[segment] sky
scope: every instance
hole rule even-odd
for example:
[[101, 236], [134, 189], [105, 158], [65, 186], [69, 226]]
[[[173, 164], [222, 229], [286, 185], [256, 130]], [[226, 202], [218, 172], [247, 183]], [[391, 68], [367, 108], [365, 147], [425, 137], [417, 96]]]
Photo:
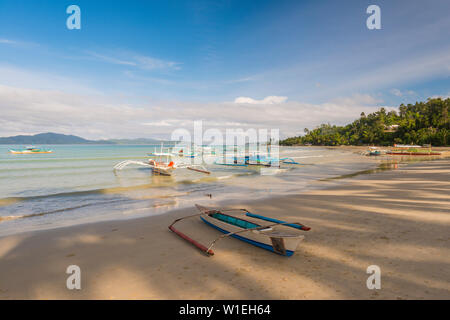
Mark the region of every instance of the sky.
[[[192, 130], [194, 121], [202, 120], [205, 128], [279, 129], [282, 137], [302, 134], [305, 127], [312, 129], [321, 123], [346, 124], [359, 117], [361, 112], [370, 113], [382, 107], [389, 109], [433, 97], [449, 97], [450, 90], [450, 0], [368, 1], [361, 0], [325, 1], [277, 0], [172, 1], [40, 0], [0, 0], [0, 136], [53, 132], [78, 135], [90, 139], [127, 138], [169, 138], [174, 130], [182, 128]], [[68, 30], [66, 8], [74, 3], [81, 9], [81, 29]], [[370, 15], [366, 11], [369, 5], [379, 5], [381, 12], [381, 29], [368, 30], [366, 21]]]

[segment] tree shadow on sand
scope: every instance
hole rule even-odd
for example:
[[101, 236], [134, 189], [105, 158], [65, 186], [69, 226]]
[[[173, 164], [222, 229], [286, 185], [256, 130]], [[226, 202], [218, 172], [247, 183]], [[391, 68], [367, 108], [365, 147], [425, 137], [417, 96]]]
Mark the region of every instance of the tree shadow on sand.
[[[288, 220], [298, 220], [313, 228], [292, 258], [286, 258], [252, 246], [235, 239], [222, 240], [216, 245], [216, 256], [207, 257], [169, 231], [167, 227], [173, 219], [188, 214], [185, 210], [174, 211], [164, 215], [127, 221], [105, 222], [9, 237], [0, 240], [0, 298], [119, 299], [397, 299], [450, 299], [449, 247], [450, 203], [448, 175], [431, 171], [426, 175], [415, 171], [413, 166], [397, 171], [385, 172], [353, 179], [350, 183], [324, 190], [313, 191], [306, 194], [266, 200], [244, 204], [248, 209], [266, 215]], [[205, 225], [196, 218], [182, 222], [179, 227], [201, 242], [206, 243], [218, 236], [217, 231]], [[66, 267], [72, 264], [80, 266], [82, 274], [82, 289], [70, 291], [66, 287]], [[366, 270], [369, 265], [377, 265], [381, 268], [382, 290], [368, 290], [366, 284], [367, 276]], [[448, 161], [435, 161], [421, 166], [447, 171], [450, 167]]]

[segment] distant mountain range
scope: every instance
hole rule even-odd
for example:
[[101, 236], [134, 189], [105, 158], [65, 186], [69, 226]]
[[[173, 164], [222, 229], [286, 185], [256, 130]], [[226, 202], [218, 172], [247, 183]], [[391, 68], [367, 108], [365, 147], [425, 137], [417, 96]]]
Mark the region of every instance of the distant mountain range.
[[0, 144], [17, 145], [35, 145], [52, 144], [50, 145], [59, 144], [139, 144], [143, 145], [152, 144], [158, 144], [162, 142], [161, 140], [141, 138], [137, 139], [123, 139], [101, 140], [89, 140], [76, 136], [72, 135], [68, 135], [53, 133], [40, 133], [42, 134], [30, 135], [21, 135], [9, 137], [0, 137]]

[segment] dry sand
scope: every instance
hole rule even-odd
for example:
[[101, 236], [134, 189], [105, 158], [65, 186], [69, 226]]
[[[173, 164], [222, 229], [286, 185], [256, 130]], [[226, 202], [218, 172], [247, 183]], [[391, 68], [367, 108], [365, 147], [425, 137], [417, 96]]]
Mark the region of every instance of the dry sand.
[[[258, 213], [282, 219], [300, 221], [313, 228], [292, 258], [286, 258], [252, 246], [235, 239], [223, 239], [215, 248], [216, 255], [209, 258], [166, 229], [174, 218], [195, 213], [195, 208], [175, 211], [160, 216], [124, 221], [103, 222], [11, 236], [0, 238], [0, 299], [259, 299], [450, 299], [450, 160], [441, 160], [412, 164], [397, 170], [359, 176], [343, 181], [340, 185], [299, 195], [238, 204], [232, 207], [244, 207]], [[179, 228], [203, 242], [214, 239], [219, 233], [196, 219], [180, 223]], [[69, 291], [66, 287], [66, 268], [73, 264], [81, 267], [82, 289]], [[381, 269], [381, 290], [368, 290], [366, 268], [370, 265], [378, 265]]]

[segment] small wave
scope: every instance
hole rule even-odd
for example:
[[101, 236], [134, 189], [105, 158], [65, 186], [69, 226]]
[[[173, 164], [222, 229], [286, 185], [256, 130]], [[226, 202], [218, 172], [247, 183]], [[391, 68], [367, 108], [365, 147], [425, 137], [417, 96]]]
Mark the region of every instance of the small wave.
[[10, 168], [0, 169], [0, 173], [3, 172], [9, 173], [14, 172], [22, 172], [26, 171], [29, 172], [50, 171], [72, 170], [79, 169], [98, 169], [102, 168], [109, 169], [109, 167], [104, 167], [106, 166], [102, 164], [100, 165], [71, 165], [70, 167], [64, 166], [59, 166], [37, 167], [28, 167], [24, 168], [22, 167], [14, 168]]
[[12, 204], [19, 202], [32, 200], [54, 198], [58, 198], [76, 196], [103, 194], [115, 194], [122, 193], [128, 191], [147, 189], [151, 188], [158, 187], [158, 185], [149, 184], [140, 185], [127, 187], [121, 187], [105, 188], [89, 190], [79, 191], [75, 191], [58, 193], [42, 195], [31, 196], [25, 197], [11, 197], [0, 199], [0, 206], [4, 206]]
[[[109, 205], [113, 203], [123, 203], [131, 200], [126, 198], [121, 199], [95, 202], [81, 205], [69, 207], [48, 211], [43, 211], [43, 212], [20, 215], [12, 216], [0, 216], [0, 223], [11, 220], [30, 218], [49, 215], [55, 214], [62, 213], [83, 208], [102, 205]], [[187, 195], [189, 194], [186, 191], [185, 193], [181, 193], [162, 195], [157, 195], [144, 197], [140, 197], [140, 200], [144, 200], [153, 199], [162, 201], [166, 198], [166, 202], [158, 202], [151, 205], [151, 207], [158, 208], [156, 207], [173, 204], [176, 204], [177, 202], [174, 198]], [[144, 210], [148, 210], [148, 206], [140, 209]], [[129, 210], [124, 212], [131, 211]]]
[[44, 211], [42, 212], [29, 214], [13, 216], [1, 216], [0, 218], [0, 222], [19, 219], [29, 218], [41, 216], [54, 214], [61, 213], [74, 210], [92, 206], [102, 205], [114, 203], [119, 202], [123, 202], [127, 200], [128, 199], [117, 199], [115, 200], [104, 201], [98, 202], [85, 204], [76, 206], [63, 208], [49, 211]]
[[178, 183], [183, 184], [195, 184], [200, 183], [213, 182], [223, 180], [230, 179], [234, 177], [246, 176], [255, 175], [258, 173], [256, 172], [245, 172], [241, 173], [238, 173], [229, 175], [219, 176], [208, 176], [195, 179], [190, 179], [182, 180]]
[[[50, 211], [48, 211], [37, 213], [23, 215], [13, 216], [6, 216], [0, 217], [0, 222], [3, 221], [19, 219], [28, 218], [34, 217], [47, 215], [50, 214], [54, 214], [64, 212], [81, 208], [93, 205], [95, 204], [86, 204], [84, 205], [76, 206], [72, 207], [59, 209]], [[100, 203], [95, 203], [98, 204]]]
[[[31, 163], [58, 162], [62, 162], [85, 161], [89, 161], [110, 160], [114, 160], [129, 159], [129, 157], [123, 156], [119, 156], [115, 157], [101, 157], [79, 158], [28, 158], [24, 158], [20, 159], [16, 158], [12, 159], [0, 159], [0, 163]], [[142, 156], [144, 157], [136, 157], [139, 158], [145, 159], [149, 157]]]
[[320, 158], [325, 156], [323, 155], [318, 155], [314, 156], [301, 156], [289, 157], [294, 159], [307, 158]]
[[228, 175], [224, 176], [221, 176], [217, 177], [217, 180], [222, 180], [229, 179], [233, 177], [233, 175]]
[[[72, 197], [94, 195], [119, 194], [126, 193], [131, 191], [135, 191], [156, 188], [165, 187], [169, 187], [173, 186], [177, 184], [193, 184], [201, 182], [208, 182], [210, 178], [206, 178], [206, 180], [185, 180], [178, 182], [171, 182], [154, 184], [145, 184], [123, 187], [119, 187], [103, 188], [87, 190], [56, 193], [41, 195], [21, 197], [11, 197], [0, 199], [0, 206], [6, 206], [21, 202], [46, 199]], [[210, 181], [214, 181], [213, 177]], [[164, 197], [160, 195], [156, 197]]]
[[0, 223], [4, 221], [12, 220], [22, 218], [25, 216], [2, 216], [4, 217], [0, 217]]
[[23, 201], [23, 198], [17, 197], [8, 197], [10, 198], [6, 198], [0, 199], [0, 206], [5, 206], [13, 204], [18, 202]]

